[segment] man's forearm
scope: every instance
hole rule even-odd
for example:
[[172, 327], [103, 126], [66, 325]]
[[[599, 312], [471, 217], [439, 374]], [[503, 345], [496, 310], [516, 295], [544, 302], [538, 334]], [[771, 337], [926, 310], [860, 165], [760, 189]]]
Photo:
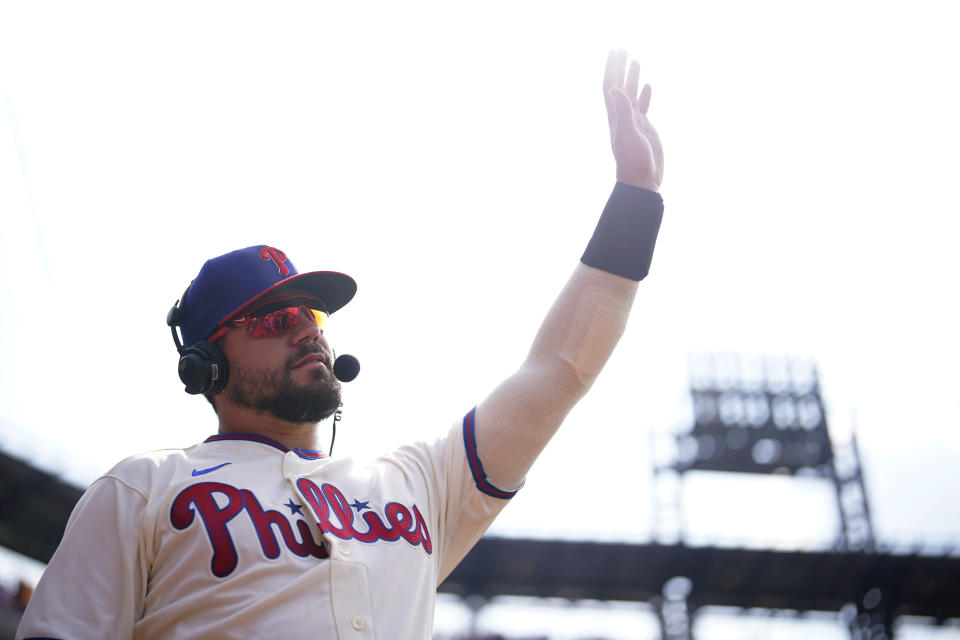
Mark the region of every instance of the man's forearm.
[[508, 491], [519, 486], [529, 468], [575, 404], [588, 390], [611, 354], [623, 331], [637, 288], [637, 282], [579, 264], [542, 325], [527, 359], [517, 372], [498, 386], [477, 408], [477, 447], [490, 483]]
[[584, 256], [545, 319], [521, 368], [479, 405], [476, 416], [477, 446], [488, 480], [500, 489], [509, 490], [517, 487], [527, 471], [574, 405], [589, 389], [612, 353], [624, 330], [640, 279], [647, 274], [662, 214], [662, 201], [657, 193], [618, 184], [607, 206]]

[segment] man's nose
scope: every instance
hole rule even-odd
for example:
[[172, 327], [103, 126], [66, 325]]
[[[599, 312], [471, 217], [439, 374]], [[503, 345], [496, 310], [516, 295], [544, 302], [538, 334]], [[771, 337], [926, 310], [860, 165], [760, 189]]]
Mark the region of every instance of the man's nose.
[[292, 335], [292, 339], [294, 343], [300, 343], [306, 341], [314, 342], [322, 340], [323, 334], [312, 311], [305, 307], [301, 307], [299, 321]]

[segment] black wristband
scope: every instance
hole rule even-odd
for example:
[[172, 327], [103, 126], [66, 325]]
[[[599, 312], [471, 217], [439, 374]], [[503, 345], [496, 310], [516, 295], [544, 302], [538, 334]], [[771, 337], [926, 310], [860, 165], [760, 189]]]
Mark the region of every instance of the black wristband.
[[581, 259], [584, 264], [618, 275], [639, 281], [648, 274], [664, 208], [662, 198], [657, 192], [617, 182], [600, 218], [594, 233]]

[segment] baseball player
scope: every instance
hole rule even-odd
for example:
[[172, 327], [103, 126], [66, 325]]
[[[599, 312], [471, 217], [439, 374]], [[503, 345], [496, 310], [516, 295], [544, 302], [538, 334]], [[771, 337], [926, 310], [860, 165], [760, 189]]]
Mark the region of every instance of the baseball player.
[[651, 89], [639, 88], [637, 63], [626, 64], [626, 53], [614, 51], [608, 59], [604, 83], [617, 183], [582, 258], [544, 321], [522, 366], [437, 440], [410, 444], [369, 462], [327, 456], [321, 451], [317, 423], [337, 411], [341, 379], [356, 373], [335, 359], [323, 327], [324, 319], [351, 301], [356, 287], [351, 277], [335, 272], [298, 272], [285, 252], [263, 244], [208, 260], [167, 317], [180, 355], [179, 374], [188, 392], [206, 395], [220, 420], [217, 434], [190, 448], [164, 450], [127, 458], [94, 482], [83, 495], [22, 619], [17, 638], [107, 639], [242, 638], [417, 639], [431, 636], [436, 589], [521, 486], [528, 469], [578, 399], [588, 390], [621, 336], [639, 282], [648, 271], [663, 209], [658, 191], [663, 166], [661, 145], [646, 117]]

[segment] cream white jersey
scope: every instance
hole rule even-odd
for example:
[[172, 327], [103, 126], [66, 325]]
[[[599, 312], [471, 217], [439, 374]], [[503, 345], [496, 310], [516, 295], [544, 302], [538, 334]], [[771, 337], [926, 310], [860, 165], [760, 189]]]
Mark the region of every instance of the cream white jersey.
[[434, 442], [409, 445], [369, 463], [329, 458], [318, 452], [289, 449], [260, 435], [220, 434], [186, 450], [169, 450], [128, 458], [95, 482], [82, 497], [22, 619], [17, 638], [119, 639], [226, 638], [418, 639], [431, 637], [436, 588], [493, 521], [574, 404], [588, 391], [622, 334], [638, 282], [580, 263], [548, 313], [523, 364], [446, 435]]
[[23, 618], [17, 638], [120, 639], [226, 638], [343, 639], [430, 638], [437, 586], [471, 548], [514, 492], [501, 490], [487, 482], [477, 454], [472, 411], [442, 439], [407, 446], [367, 463], [328, 457], [320, 452], [288, 449], [276, 441], [254, 434], [220, 434], [190, 448], [160, 451], [127, 458], [92, 484], [73, 511], [60, 547], [52, 559]]

